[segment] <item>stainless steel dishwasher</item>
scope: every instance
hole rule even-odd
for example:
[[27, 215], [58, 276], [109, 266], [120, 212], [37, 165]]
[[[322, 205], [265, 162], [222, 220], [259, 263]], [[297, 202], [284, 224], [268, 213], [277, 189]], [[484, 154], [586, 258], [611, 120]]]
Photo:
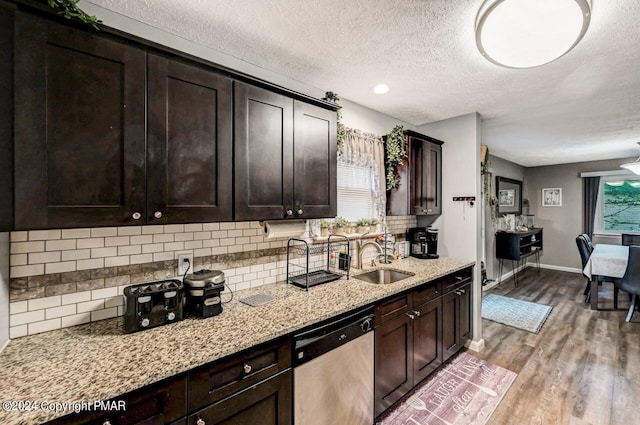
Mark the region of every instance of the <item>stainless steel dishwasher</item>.
[[294, 425], [372, 425], [374, 420], [374, 316], [370, 308], [294, 336]]

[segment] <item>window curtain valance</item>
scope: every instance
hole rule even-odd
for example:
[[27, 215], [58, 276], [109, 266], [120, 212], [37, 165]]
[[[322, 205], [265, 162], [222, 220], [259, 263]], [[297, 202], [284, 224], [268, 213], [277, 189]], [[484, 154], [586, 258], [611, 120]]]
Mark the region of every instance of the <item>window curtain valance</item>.
[[339, 156], [338, 161], [348, 164], [371, 167], [374, 174], [374, 187], [372, 188], [376, 197], [376, 204], [379, 218], [383, 218], [385, 214], [385, 208], [386, 200], [384, 191], [385, 187], [384, 145], [382, 137], [356, 129], [347, 127], [343, 153]]

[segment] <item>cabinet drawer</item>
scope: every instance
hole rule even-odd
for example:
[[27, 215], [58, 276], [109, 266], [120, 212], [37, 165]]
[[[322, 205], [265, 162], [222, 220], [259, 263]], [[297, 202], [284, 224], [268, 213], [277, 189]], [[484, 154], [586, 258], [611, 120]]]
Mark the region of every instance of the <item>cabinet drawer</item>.
[[262, 346], [245, 352], [225, 360], [208, 365], [189, 373], [189, 411], [191, 412], [257, 383], [291, 366], [291, 341], [287, 340]]
[[424, 303], [434, 299], [441, 295], [440, 284], [439, 282], [430, 282], [417, 289], [414, 293], [414, 305], [420, 305]]
[[455, 289], [459, 286], [464, 283], [468, 283], [472, 278], [472, 272], [473, 268], [467, 268], [444, 278], [442, 282], [442, 293], [445, 294]]
[[412, 303], [411, 302], [411, 293], [407, 293], [383, 302], [375, 306], [375, 319], [377, 324], [382, 323], [399, 315], [408, 312]]

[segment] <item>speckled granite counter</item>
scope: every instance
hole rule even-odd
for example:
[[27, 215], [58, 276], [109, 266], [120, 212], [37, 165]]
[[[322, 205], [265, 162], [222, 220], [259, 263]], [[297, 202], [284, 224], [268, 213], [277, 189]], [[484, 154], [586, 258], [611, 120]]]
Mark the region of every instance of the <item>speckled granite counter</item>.
[[[406, 258], [385, 267], [414, 272], [414, 276], [389, 285], [373, 285], [356, 279], [342, 280], [311, 288], [308, 292], [284, 283], [275, 284], [235, 293], [234, 301], [224, 306], [223, 314], [207, 319], [189, 319], [173, 324], [132, 334], [123, 334], [122, 317], [26, 337], [12, 341], [0, 356], [0, 392], [2, 401], [13, 400], [68, 402], [103, 400], [109, 399], [256, 345], [290, 333], [312, 324], [372, 303], [404, 290], [473, 265], [471, 261], [449, 258], [428, 261]], [[41, 423], [71, 413], [36, 410], [25, 412], [2, 410], [0, 412], [0, 423], [4, 425]], [[250, 307], [237, 300], [256, 293], [272, 294], [277, 300], [259, 307]], [[353, 270], [351, 274], [359, 274], [360, 270]]]

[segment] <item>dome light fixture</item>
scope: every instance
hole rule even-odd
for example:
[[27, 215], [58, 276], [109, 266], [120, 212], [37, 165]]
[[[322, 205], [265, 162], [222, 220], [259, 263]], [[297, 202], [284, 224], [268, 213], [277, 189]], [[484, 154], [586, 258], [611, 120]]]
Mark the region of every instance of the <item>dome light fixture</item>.
[[[631, 163], [626, 163], [619, 166], [632, 172], [637, 175], [640, 175], [640, 157], [635, 161]], [[640, 145], [640, 142], [638, 142], [638, 145]]]
[[590, 23], [591, 11], [589, 0], [485, 0], [478, 13], [476, 20], [476, 45], [483, 56], [492, 63], [509, 68], [531, 68], [546, 64], [559, 58], [574, 48], [584, 36]]
[[389, 87], [387, 84], [381, 83], [373, 87], [373, 92], [376, 94], [384, 94], [388, 92], [389, 91]]

